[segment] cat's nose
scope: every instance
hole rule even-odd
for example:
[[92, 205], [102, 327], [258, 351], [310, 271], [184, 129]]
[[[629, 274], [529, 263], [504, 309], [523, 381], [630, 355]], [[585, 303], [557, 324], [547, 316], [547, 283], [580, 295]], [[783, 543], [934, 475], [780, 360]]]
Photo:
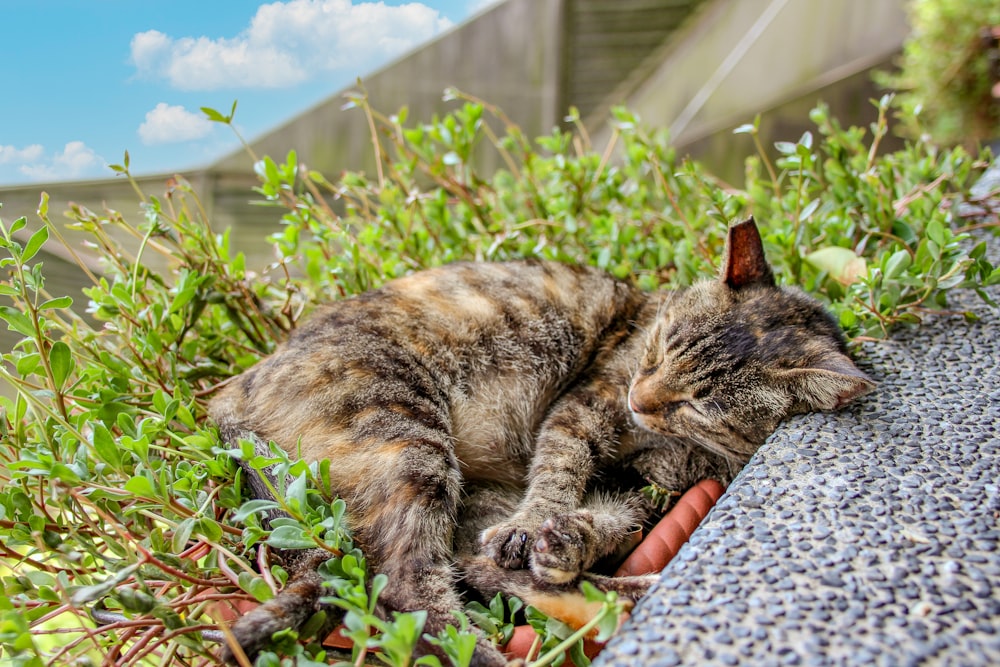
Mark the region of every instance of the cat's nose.
[[636, 414], [648, 414], [652, 411], [637, 398], [634, 391], [630, 391], [628, 395], [628, 406], [631, 411]]

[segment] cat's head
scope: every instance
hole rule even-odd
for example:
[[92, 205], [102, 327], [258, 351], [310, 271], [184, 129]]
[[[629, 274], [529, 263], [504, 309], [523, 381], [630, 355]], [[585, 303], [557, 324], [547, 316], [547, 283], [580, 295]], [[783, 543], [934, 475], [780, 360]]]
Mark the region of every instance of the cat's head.
[[778, 287], [766, 261], [758, 229], [752, 218], [730, 228], [724, 267], [719, 280], [703, 282], [667, 298], [648, 334], [645, 349], [629, 389], [629, 406], [636, 424], [653, 432], [694, 440], [721, 455], [748, 459], [784, 417], [802, 411], [836, 409], [874, 388], [874, 382], [854, 365], [848, 356], [840, 328], [818, 302], [797, 290]]

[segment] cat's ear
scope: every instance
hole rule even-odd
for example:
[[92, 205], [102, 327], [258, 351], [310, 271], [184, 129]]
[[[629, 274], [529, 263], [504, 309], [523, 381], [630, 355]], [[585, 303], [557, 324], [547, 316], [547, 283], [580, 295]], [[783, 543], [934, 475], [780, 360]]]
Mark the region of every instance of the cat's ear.
[[762, 240], [753, 217], [731, 226], [728, 231], [725, 260], [721, 278], [730, 288], [737, 289], [751, 285], [773, 286], [775, 283], [772, 271], [766, 260]]
[[833, 352], [806, 368], [788, 369], [779, 371], [780, 378], [787, 383], [794, 395], [800, 400], [806, 402], [813, 410], [829, 410], [841, 408], [856, 398], [875, 389], [875, 382], [862, 371], [856, 367], [850, 358], [838, 352]]

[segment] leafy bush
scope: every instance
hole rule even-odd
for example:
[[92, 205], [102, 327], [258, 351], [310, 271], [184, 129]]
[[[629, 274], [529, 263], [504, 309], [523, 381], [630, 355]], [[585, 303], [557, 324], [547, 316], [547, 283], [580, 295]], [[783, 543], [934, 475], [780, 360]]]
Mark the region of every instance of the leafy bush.
[[[879, 155], [889, 99], [879, 101], [880, 118], [871, 131], [842, 127], [820, 107], [812, 113], [818, 131], [777, 146], [781, 159], [751, 158], [741, 190], [716, 180], [698, 163], [680, 160], [661, 133], [648, 133], [625, 109], [614, 112], [615, 148], [595, 153], [574, 113], [575, 132], [559, 131], [531, 142], [496, 108], [453, 92], [464, 103], [453, 113], [425, 124], [407, 125], [405, 109], [389, 118], [372, 111], [362, 95], [352, 99], [371, 120], [376, 174], [347, 173], [335, 183], [299, 164], [293, 152], [281, 163], [265, 157], [256, 162], [261, 197], [281, 210], [282, 227], [273, 236], [282, 258], [256, 275], [223, 230], [213, 230], [190, 186], [181, 178], [170, 180], [164, 197], [144, 200], [145, 219], [136, 225], [111, 212], [72, 209], [73, 226], [87, 233], [104, 266], [80, 296], [49, 295], [38, 251], [60, 228], [49, 219], [45, 197], [38, 212], [45, 225], [24, 243], [14, 238], [27, 221], [0, 224], [5, 269], [0, 316], [23, 339], [4, 355], [0, 373], [17, 393], [2, 402], [0, 461], [0, 647], [9, 664], [214, 664], [212, 634], [226, 604], [270, 598], [287, 574], [268, 560], [268, 549], [319, 546], [335, 557], [326, 567], [334, 598], [345, 611], [356, 661], [375, 651], [392, 665], [405, 664], [423, 623], [419, 613], [382, 621], [370, 613], [383, 581], [367, 571], [342, 524], [344, 508], [328, 486], [325, 463], [308, 467], [278, 452], [251, 461], [252, 466], [279, 465], [295, 480], [275, 491], [288, 517], [264, 530], [259, 517], [275, 503], [243, 500], [245, 480], [231, 459], [251, 452], [222, 450], [204, 405], [218, 385], [267, 354], [317, 301], [341, 298], [421, 267], [457, 260], [533, 256], [595, 264], [648, 288], [681, 286], [715, 271], [728, 222], [754, 214], [762, 225], [767, 248], [781, 281], [802, 285], [828, 303], [852, 338], [879, 336], [946, 306], [949, 289], [1000, 283], [1000, 274], [984, 258], [985, 245], [972, 246], [952, 203], [964, 197], [980, 163], [960, 148], [943, 150], [919, 141], [896, 153]], [[287, 632], [282, 649], [303, 665], [325, 660], [319, 645]], [[468, 660], [468, 634], [453, 632], [437, 639], [456, 665]], [[483, 150], [497, 150], [506, 168], [490, 176], [476, 172], [473, 156]], [[489, 620], [482, 606], [471, 611], [491, 635], [509, 634], [501, 603], [499, 617]], [[605, 601], [605, 625], [618, 614], [614, 600]], [[87, 303], [88, 320], [70, 308], [74, 300]], [[233, 116], [206, 109], [209, 118], [229, 124]], [[755, 124], [739, 129], [759, 144]], [[267, 653], [259, 664], [285, 664]], [[128, 156], [116, 169], [128, 176]]]
[[[971, 144], [1000, 138], [1000, 100], [993, 96], [993, 86], [1000, 84], [1000, 48], [993, 30], [1000, 30], [1000, 4], [993, 0], [910, 0], [909, 7], [911, 33], [904, 45], [897, 72], [880, 74], [875, 79], [890, 88], [900, 90], [899, 103], [905, 110], [903, 128], [911, 137], [928, 130], [938, 142]], [[922, 125], [907, 120], [917, 110], [925, 119]]]

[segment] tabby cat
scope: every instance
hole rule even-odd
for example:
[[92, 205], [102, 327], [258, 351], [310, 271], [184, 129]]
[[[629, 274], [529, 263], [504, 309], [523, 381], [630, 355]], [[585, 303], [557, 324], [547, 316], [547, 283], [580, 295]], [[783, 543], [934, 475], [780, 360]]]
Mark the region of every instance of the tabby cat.
[[[708, 476], [728, 482], [785, 416], [809, 409], [835, 409], [875, 386], [848, 358], [840, 329], [816, 302], [799, 291], [777, 287], [753, 219], [731, 226], [721, 278], [678, 291], [645, 293], [594, 268], [531, 260], [506, 263], [461, 263], [419, 272], [319, 310], [270, 356], [223, 387], [209, 408], [226, 442], [250, 439], [265, 451], [268, 440], [311, 461], [329, 459], [333, 488], [347, 503], [350, 526], [373, 571], [387, 574], [389, 585], [381, 597], [383, 612], [427, 609], [426, 633], [437, 634], [462, 606], [455, 580], [461, 569], [468, 584], [486, 594], [498, 589], [541, 598], [571, 588], [596, 561], [619, 547], [650, 512], [627, 492], [650, 482], [679, 491]], [[301, 624], [318, 608], [320, 552], [296, 554], [290, 583], [280, 595], [239, 620], [231, 631], [246, 654], [258, 653], [276, 630]], [[503, 655], [480, 636], [473, 664], [504, 665]], [[627, 596], [639, 596], [649, 580], [622, 583]], [[268, 498], [266, 486], [258, 482], [253, 492]]]

